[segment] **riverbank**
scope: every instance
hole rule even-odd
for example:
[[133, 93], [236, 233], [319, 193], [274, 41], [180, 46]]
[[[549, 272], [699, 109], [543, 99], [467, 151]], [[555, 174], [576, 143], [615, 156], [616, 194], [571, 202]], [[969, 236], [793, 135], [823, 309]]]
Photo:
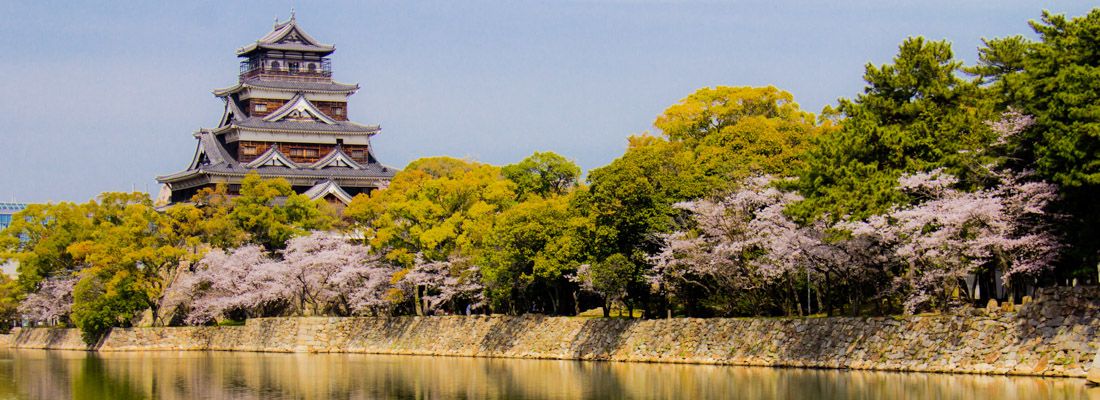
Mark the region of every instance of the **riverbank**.
[[[1085, 377], [1098, 349], [1095, 337], [1100, 325], [1100, 289], [1091, 287], [1041, 291], [1034, 302], [1013, 309], [995, 308], [945, 315], [862, 318], [828, 318], [678, 319], [642, 320], [528, 316], [300, 318], [270, 318], [249, 320], [242, 326], [114, 329], [92, 349], [102, 352], [218, 350], [268, 352], [325, 352], [624, 361], [855, 369], [871, 370]], [[88, 350], [76, 329], [13, 329], [10, 342], [13, 348]]]

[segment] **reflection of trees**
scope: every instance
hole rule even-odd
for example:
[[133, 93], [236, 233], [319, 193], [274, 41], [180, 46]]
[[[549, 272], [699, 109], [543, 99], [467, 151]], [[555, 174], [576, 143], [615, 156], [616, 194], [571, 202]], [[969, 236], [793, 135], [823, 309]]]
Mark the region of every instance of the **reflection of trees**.
[[916, 374], [664, 364], [608, 363], [567, 361], [364, 355], [360, 354], [295, 354], [196, 352], [96, 353], [31, 350], [0, 351], [0, 398], [106, 398], [115, 399], [148, 398], [193, 400], [202, 399], [363, 399], [386, 398], [433, 399], [507, 399], [511, 398], [582, 399], [617, 398], [654, 399], [677, 398], [943, 398], [996, 398], [1006, 400], [1037, 398], [1083, 398], [1088, 396], [1079, 380], [988, 376]]
[[19, 350], [5, 352], [5, 358], [12, 357], [15, 361], [12, 375], [16, 384], [12, 386], [12, 391], [28, 398], [37, 399], [69, 399], [73, 397], [71, 393], [69, 383], [70, 379], [69, 368], [66, 364], [72, 359], [64, 357], [67, 352], [26, 351]]
[[95, 353], [86, 353], [85, 358], [79, 362], [79, 372], [71, 375], [72, 399], [76, 400], [85, 399], [91, 400], [106, 399], [124, 400], [135, 399], [144, 399], [143, 391], [135, 386], [139, 381], [132, 381], [123, 376], [118, 376], [109, 372], [107, 363]]

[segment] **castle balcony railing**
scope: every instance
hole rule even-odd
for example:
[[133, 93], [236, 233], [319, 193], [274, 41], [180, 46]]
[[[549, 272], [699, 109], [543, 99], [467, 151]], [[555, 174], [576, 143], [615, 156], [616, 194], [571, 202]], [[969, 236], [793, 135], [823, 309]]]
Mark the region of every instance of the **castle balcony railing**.
[[275, 78], [281, 80], [293, 81], [314, 82], [322, 81], [324, 82], [331, 81], [332, 75], [331, 64], [327, 59], [320, 62], [308, 61], [294, 64], [288, 63], [282, 63], [277, 67], [273, 67], [265, 63], [255, 63], [247, 61], [240, 62], [240, 73], [239, 78], [241, 82], [253, 78]]

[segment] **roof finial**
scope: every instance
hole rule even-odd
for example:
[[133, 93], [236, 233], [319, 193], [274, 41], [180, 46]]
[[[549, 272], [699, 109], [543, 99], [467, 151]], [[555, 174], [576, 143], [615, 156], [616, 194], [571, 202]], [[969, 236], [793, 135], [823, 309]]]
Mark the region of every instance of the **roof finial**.
[[293, 21], [295, 20], [296, 16], [295, 9], [292, 7], [290, 11], [290, 20]]
[[274, 20], [273, 27], [277, 28], [279, 24], [279, 19], [277, 15], [274, 18]]

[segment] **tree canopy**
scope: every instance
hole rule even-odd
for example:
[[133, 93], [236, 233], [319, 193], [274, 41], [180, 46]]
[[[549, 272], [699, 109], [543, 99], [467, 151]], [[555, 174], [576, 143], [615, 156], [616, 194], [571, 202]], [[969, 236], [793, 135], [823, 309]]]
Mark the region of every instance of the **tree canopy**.
[[509, 207], [515, 202], [515, 184], [503, 177], [499, 167], [447, 157], [417, 159], [394, 177], [388, 188], [355, 197], [345, 212], [345, 216], [357, 221], [365, 228], [370, 246], [385, 254], [387, 258], [404, 266], [413, 266], [419, 254], [427, 260], [442, 261], [458, 255], [471, 255], [491, 229], [496, 213]]
[[522, 198], [534, 195], [545, 197], [567, 193], [577, 184], [581, 171], [580, 167], [573, 162], [553, 152], [537, 152], [517, 163], [504, 166], [501, 171], [505, 177], [516, 184], [516, 195]]
[[906, 196], [895, 188], [896, 181], [903, 173], [923, 171], [941, 167], [960, 177], [965, 185], [973, 186], [982, 182], [981, 167], [987, 163], [977, 157], [985, 153], [976, 151], [995, 139], [985, 123], [995, 116], [991, 104], [980, 95], [978, 84], [960, 77], [962, 63], [954, 59], [950, 44], [945, 41], [929, 41], [919, 37], [904, 40], [891, 64], [876, 66], [868, 63], [864, 76], [867, 86], [855, 99], [840, 99], [837, 111], [841, 114], [840, 129], [824, 134], [808, 152], [797, 185], [806, 200], [792, 206], [792, 211], [806, 221], [826, 214], [835, 219], [848, 217], [861, 218], [887, 211], [891, 206], [906, 202]]

